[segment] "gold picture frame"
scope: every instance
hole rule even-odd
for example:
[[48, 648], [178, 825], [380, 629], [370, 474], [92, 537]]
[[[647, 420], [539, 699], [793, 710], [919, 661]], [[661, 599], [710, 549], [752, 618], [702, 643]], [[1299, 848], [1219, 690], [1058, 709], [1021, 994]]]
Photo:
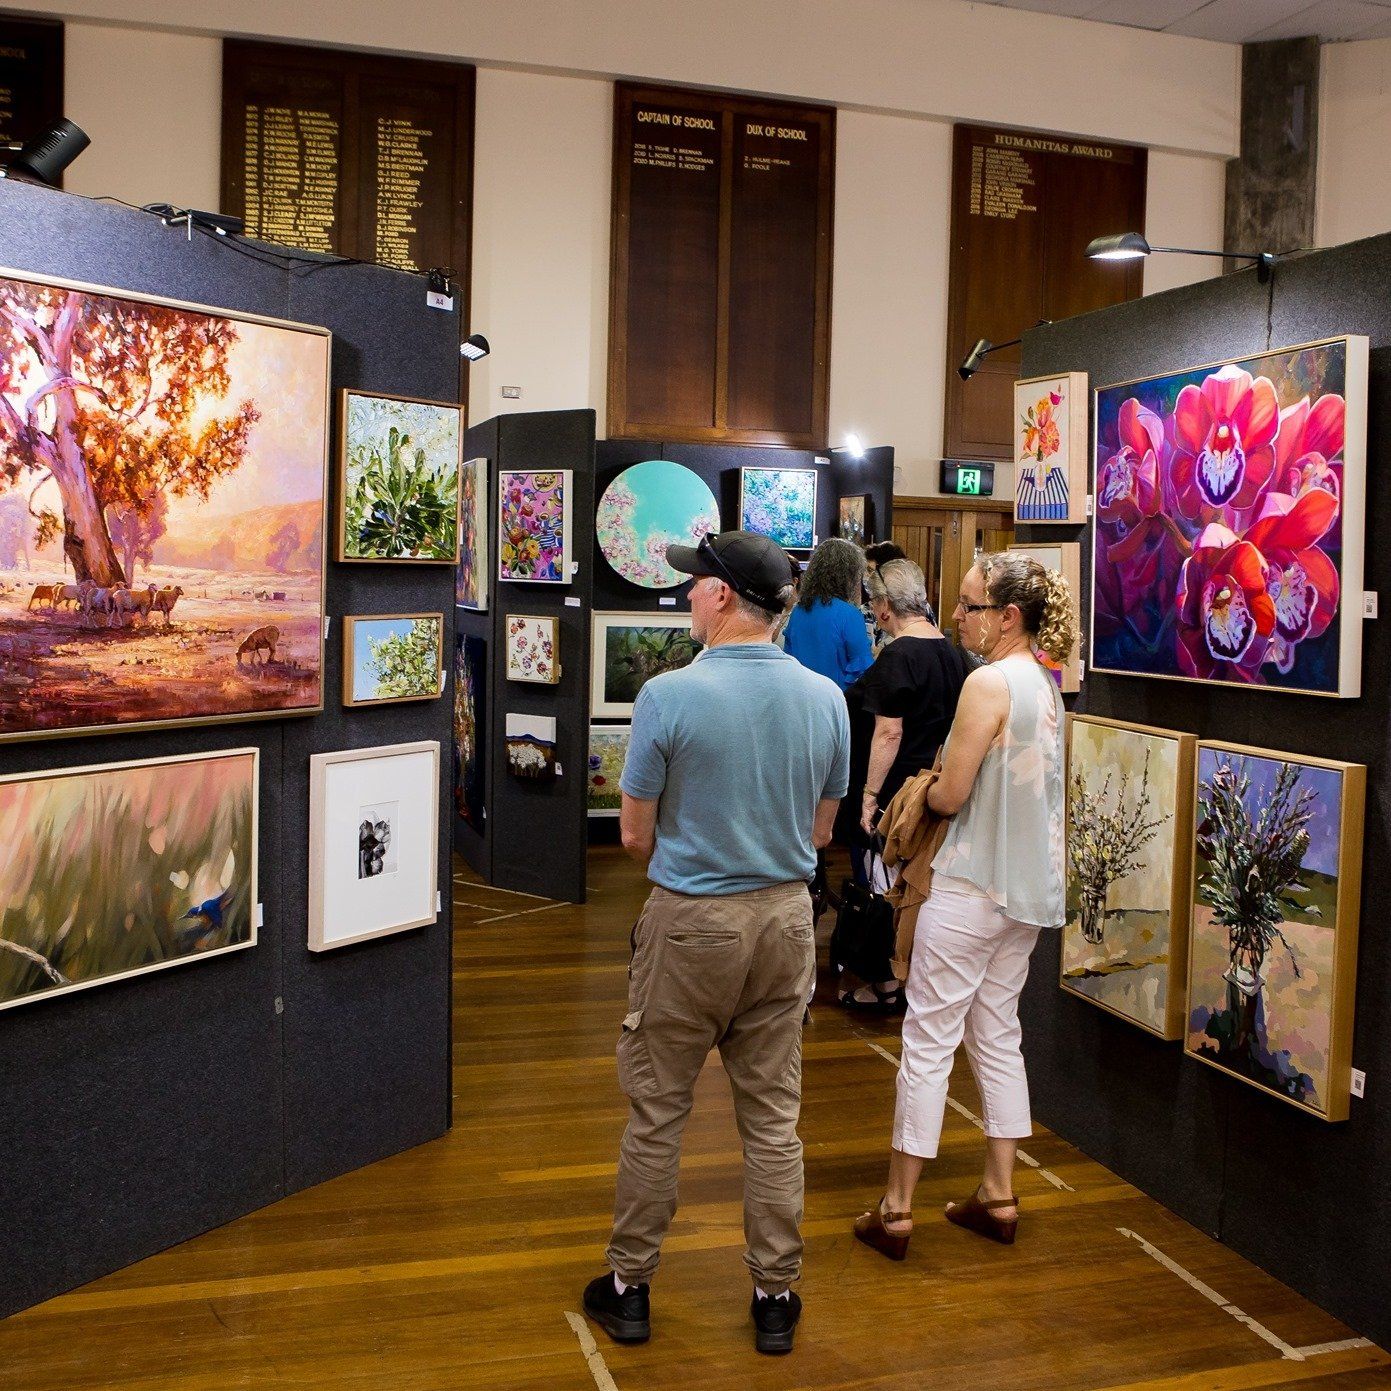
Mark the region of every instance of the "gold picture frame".
[[[436, 612], [371, 615], [346, 615], [343, 620], [343, 706], [350, 708], [389, 705], [438, 699], [444, 688], [444, 614]], [[372, 623], [386, 624], [418, 623], [422, 621], [435, 623], [435, 666], [437, 674], [435, 689], [427, 692], [381, 697], [361, 697], [355, 679], [358, 666], [357, 642], [360, 628]], [[399, 636], [388, 632], [387, 637]]]

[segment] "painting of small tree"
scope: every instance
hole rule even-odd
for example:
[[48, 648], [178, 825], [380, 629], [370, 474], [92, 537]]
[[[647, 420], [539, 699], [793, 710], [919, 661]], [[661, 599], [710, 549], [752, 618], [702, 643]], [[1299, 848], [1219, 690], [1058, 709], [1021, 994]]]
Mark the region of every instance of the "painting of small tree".
[[0, 490], [24, 488], [36, 523], [36, 545], [61, 535], [64, 555], [76, 579], [111, 587], [125, 582], [127, 574], [110, 532], [111, 517], [150, 516], [153, 496], [207, 495], [214, 481], [242, 465], [259, 411], [251, 399], [229, 404], [225, 414], [207, 416], [205, 404], [229, 395], [228, 355], [239, 334], [233, 321], [205, 314], [44, 284], [8, 280], [0, 284]]
[[1315, 795], [1311, 788], [1299, 789], [1301, 770], [1291, 762], [1280, 763], [1270, 792], [1253, 815], [1250, 779], [1240, 758], [1221, 761], [1201, 792], [1197, 847], [1207, 866], [1198, 881], [1199, 897], [1213, 908], [1214, 922], [1227, 930], [1230, 963], [1226, 973], [1228, 1006], [1234, 1022], [1229, 1045], [1235, 1052], [1248, 1049], [1257, 1035], [1257, 1005], [1265, 980], [1263, 970], [1269, 950], [1278, 942], [1287, 950], [1295, 977], [1301, 975], [1297, 956], [1281, 928], [1291, 911], [1310, 918], [1319, 916], [1318, 906], [1300, 902], [1309, 889], [1300, 874], [1309, 845]]
[[1085, 940], [1096, 945], [1104, 941], [1108, 889], [1144, 865], [1140, 852], [1153, 840], [1162, 826], [1171, 819], [1172, 812], [1156, 816], [1149, 784], [1149, 760], [1147, 754], [1138, 787], [1132, 792], [1131, 774], [1125, 770], [1116, 781], [1111, 770], [1104, 775], [1099, 788], [1093, 788], [1081, 771], [1073, 774], [1068, 796], [1068, 854], [1072, 872], [1079, 889], [1081, 922]]
[[407, 632], [369, 639], [369, 668], [376, 679], [375, 699], [407, 698], [437, 694], [440, 688], [439, 667], [440, 619], [416, 619]]

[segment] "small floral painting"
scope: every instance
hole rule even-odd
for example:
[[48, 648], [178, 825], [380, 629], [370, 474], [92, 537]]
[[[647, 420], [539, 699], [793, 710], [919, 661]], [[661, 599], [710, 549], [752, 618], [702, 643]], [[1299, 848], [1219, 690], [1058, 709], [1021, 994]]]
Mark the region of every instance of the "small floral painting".
[[589, 816], [618, 816], [621, 809], [621, 792], [619, 784], [624, 765], [632, 727], [625, 725], [591, 725], [587, 775], [587, 806]]
[[489, 585], [487, 504], [488, 496], [488, 460], [476, 457], [463, 465], [458, 562], [455, 587], [455, 605], [481, 611], [487, 610]]
[[1367, 362], [1365, 338], [1348, 338], [1106, 388], [1097, 393], [1096, 526], [1094, 536], [1093, 667], [1101, 670], [1353, 697], [1360, 692], [1361, 613], [1344, 616], [1343, 595], [1361, 595]]
[[741, 470], [740, 528], [769, 537], [784, 549], [809, 550], [816, 546], [816, 519], [817, 473], [815, 469], [784, 469], [749, 467]]
[[1346, 1119], [1366, 768], [1215, 743], [1199, 744], [1186, 1052], [1326, 1119]]
[[1056, 377], [1027, 379], [1014, 384], [1015, 442], [1015, 521], [1019, 523], [1083, 523], [1086, 518], [1088, 418], [1086, 373], [1067, 373]]
[[570, 520], [572, 475], [570, 471], [501, 472], [500, 477], [499, 579], [567, 585], [570, 581], [571, 529]]
[[508, 680], [554, 685], [559, 678], [557, 619], [553, 618], [508, 614], [505, 619], [507, 664], [506, 675]]
[[554, 717], [508, 713], [505, 719], [505, 740], [509, 775], [524, 781], [549, 782], [557, 777], [556, 756], [557, 721]]
[[667, 460], [648, 460], [625, 469], [606, 487], [597, 509], [596, 536], [603, 555], [616, 572], [631, 583], [650, 589], [672, 588], [690, 579], [667, 564], [666, 553], [671, 544], [697, 545], [706, 533], [720, 532], [719, 508], [709, 487], [694, 471]]

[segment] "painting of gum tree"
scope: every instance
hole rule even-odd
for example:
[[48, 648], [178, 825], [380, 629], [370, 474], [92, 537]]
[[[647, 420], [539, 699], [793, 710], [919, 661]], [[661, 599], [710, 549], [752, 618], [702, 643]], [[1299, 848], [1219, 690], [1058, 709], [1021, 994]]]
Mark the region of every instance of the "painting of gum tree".
[[1181, 1037], [1183, 1020], [1182, 979], [1186, 954], [1195, 738], [1188, 734], [1075, 714], [1068, 724], [1069, 762], [1067, 825], [1067, 917], [1062, 935], [1061, 986], [1165, 1039]]
[[[0, 550], [0, 738], [319, 708], [329, 339], [325, 331], [31, 277], [0, 277], [0, 508], [8, 541]], [[267, 660], [246, 662], [246, 647]]]
[[1195, 1057], [1327, 1120], [1347, 1118], [1365, 774], [1363, 766], [1204, 742], [1199, 749], [1197, 821], [1186, 1050]]

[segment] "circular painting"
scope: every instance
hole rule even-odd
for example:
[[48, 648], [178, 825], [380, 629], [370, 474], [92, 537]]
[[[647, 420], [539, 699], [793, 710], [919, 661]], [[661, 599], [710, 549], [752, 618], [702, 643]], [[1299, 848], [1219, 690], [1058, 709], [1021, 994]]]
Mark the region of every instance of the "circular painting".
[[712, 491], [698, 475], [683, 466], [664, 460], [651, 460], [632, 465], [615, 477], [605, 490], [597, 508], [596, 535], [603, 555], [618, 574], [635, 585], [651, 589], [673, 588], [690, 578], [673, 569], [665, 559], [670, 544], [695, 544], [708, 532], [720, 532], [719, 510]]

